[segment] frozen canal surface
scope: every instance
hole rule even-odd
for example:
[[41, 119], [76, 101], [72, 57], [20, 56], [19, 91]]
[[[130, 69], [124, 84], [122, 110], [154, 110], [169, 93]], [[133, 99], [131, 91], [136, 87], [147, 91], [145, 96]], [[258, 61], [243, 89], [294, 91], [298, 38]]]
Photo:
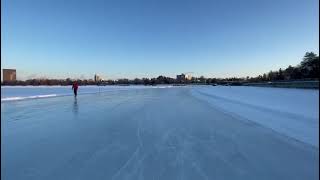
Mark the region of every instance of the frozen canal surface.
[[[208, 96], [213, 96], [205, 88], [196, 90], [188, 87], [170, 88], [135, 88], [125, 91], [111, 91], [95, 94], [81, 94], [76, 100], [71, 96], [5, 102], [1, 102], [1, 178], [8, 180], [38, 180], [75, 179], [79, 180], [96, 179], [137, 179], [192, 180], [233, 179], [256, 180], [284, 179], [297, 180], [306, 179], [311, 180], [319, 178], [319, 147], [306, 141], [296, 138], [257, 121], [251, 121], [249, 117], [243, 118], [219, 107], [195, 94], [199, 93]], [[304, 118], [313, 122], [316, 117], [312, 114]], [[216, 102], [220, 102], [232, 95], [221, 98], [215, 97]], [[263, 106], [272, 110], [270, 102], [265, 102]], [[308, 123], [316, 126], [318, 131], [318, 123]], [[276, 118], [284, 116], [276, 113]], [[303, 116], [298, 114], [294, 118]], [[230, 104], [231, 100], [224, 101]]]

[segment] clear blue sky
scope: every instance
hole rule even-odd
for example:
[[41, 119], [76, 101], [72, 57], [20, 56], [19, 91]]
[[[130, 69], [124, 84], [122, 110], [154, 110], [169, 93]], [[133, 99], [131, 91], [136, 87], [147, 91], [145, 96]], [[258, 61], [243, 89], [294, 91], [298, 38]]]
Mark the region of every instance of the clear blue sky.
[[114, 79], [118, 78], [153, 77], [164, 75], [173, 77], [177, 74], [184, 72], [193, 72], [197, 76], [203, 75], [207, 77], [252, 76], [291, 65], [298, 64], [306, 51], [319, 52], [319, 0], [1, 0], [1, 64], [2, 68], [17, 68], [18, 79], [23, 79], [35, 77], [64, 78], [68, 77], [77, 78], [93, 78], [94, 73], [99, 73], [105, 77]]

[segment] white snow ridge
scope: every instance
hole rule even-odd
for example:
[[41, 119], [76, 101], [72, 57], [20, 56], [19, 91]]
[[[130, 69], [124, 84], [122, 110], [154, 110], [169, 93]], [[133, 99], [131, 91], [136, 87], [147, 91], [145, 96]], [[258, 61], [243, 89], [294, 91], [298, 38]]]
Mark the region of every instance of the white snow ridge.
[[195, 97], [209, 102], [211, 106], [222, 109], [224, 111], [241, 117], [244, 119], [252, 121], [264, 126], [272, 129], [278, 132], [306, 143], [319, 147], [319, 142], [318, 138], [319, 130], [319, 90], [293, 89], [271, 88], [249, 87], [236, 87], [217, 86], [215, 87], [209, 87], [193, 88], [192, 93]]

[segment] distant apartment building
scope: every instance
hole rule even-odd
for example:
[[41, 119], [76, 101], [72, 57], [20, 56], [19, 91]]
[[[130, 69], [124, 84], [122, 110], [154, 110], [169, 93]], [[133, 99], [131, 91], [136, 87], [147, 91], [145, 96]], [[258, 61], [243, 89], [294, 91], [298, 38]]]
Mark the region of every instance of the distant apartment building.
[[14, 69], [3, 69], [3, 81], [16, 81], [16, 70]]
[[192, 79], [192, 76], [191, 75], [182, 73], [181, 75], [177, 75], [176, 79], [179, 81], [190, 80]]
[[182, 75], [177, 75], [176, 79], [179, 81], [184, 81], [186, 78], [185, 74], [180, 74]]

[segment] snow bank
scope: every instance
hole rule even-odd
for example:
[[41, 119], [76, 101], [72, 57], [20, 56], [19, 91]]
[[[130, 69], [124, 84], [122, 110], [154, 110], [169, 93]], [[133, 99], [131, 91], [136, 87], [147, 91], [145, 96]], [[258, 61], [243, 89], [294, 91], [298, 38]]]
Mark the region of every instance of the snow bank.
[[223, 86], [208, 86], [204, 87], [193, 87], [191, 93], [196, 97], [210, 103], [211, 105], [224, 111], [247, 120], [253, 121], [259, 124], [272, 129], [280, 133], [306, 143], [319, 147], [318, 139], [319, 127], [319, 90], [293, 89], [273, 88], [230, 86], [231, 87]]

